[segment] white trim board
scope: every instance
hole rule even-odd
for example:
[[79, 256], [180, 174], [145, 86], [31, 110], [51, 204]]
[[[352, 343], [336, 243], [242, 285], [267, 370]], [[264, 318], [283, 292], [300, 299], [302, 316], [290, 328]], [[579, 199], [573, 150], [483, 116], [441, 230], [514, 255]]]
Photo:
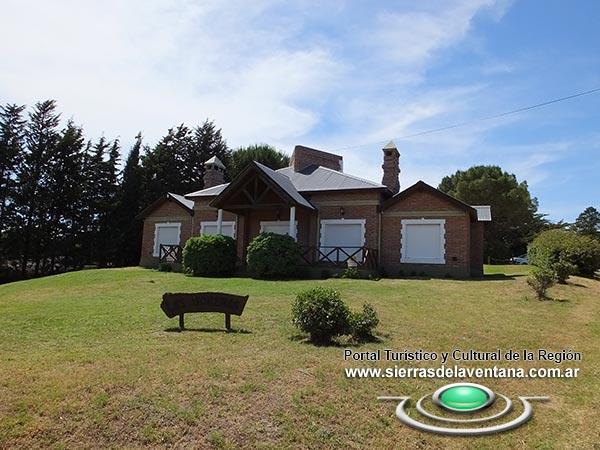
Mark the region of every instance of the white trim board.
[[[265, 225], [267, 226], [271, 225], [286, 226], [289, 231], [289, 220], [285, 221], [260, 221], [260, 233], [264, 232], [264, 229]], [[298, 220], [294, 221], [295, 227], [295, 234], [297, 237], [298, 231]]]
[[[401, 221], [402, 225], [401, 238], [401, 263], [435, 264], [445, 264], [445, 219], [405, 219]], [[439, 242], [439, 252], [437, 257], [412, 257], [405, 254], [405, 250], [409, 248], [407, 239], [409, 234], [408, 230], [409, 226], [417, 226], [420, 225], [438, 225], [440, 233]]]
[[157, 240], [158, 236], [158, 232], [159, 228], [164, 227], [164, 228], [169, 227], [173, 227], [177, 226], [178, 238], [177, 237], [178, 243], [174, 245], [179, 245], [181, 240], [181, 222], [163, 222], [159, 223], [155, 223], [154, 241], [153, 246], [153, 257], [159, 257], [159, 249]]
[[[200, 234], [204, 236], [204, 230], [206, 226], [217, 226], [218, 222], [219, 221], [201, 221], [200, 224]], [[223, 221], [221, 226], [232, 226], [233, 232], [233, 236], [232, 236], [235, 240], [236, 236], [236, 222], [234, 221]]]

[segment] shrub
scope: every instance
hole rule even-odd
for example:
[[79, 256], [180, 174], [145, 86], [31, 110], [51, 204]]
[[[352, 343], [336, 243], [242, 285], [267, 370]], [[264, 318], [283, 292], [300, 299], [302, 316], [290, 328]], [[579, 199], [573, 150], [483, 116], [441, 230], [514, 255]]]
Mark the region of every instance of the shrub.
[[342, 273], [340, 277], [341, 278], [353, 279], [357, 279], [360, 278], [360, 273], [357, 267], [347, 267]]
[[560, 278], [564, 277], [564, 273], [570, 268], [565, 264], [571, 264], [574, 269], [576, 274], [587, 276], [593, 276], [596, 271], [600, 268], [600, 243], [589, 236], [582, 236], [570, 231], [555, 229], [543, 232], [538, 235], [528, 247], [528, 254], [529, 262], [534, 265], [544, 269], [561, 271]]
[[541, 268], [536, 267], [532, 269], [531, 274], [527, 280], [528, 285], [534, 290], [537, 296], [538, 300], [542, 300], [547, 298], [546, 292], [555, 282], [555, 275], [552, 270]]
[[551, 269], [558, 283], [562, 284], [566, 284], [568, 277], [573, 274], [577, 273], [577, 267], [573, 264], [569, 262], [563, 260], [559, 260], [551, 265]]
[[300, 249], [298, 245], [292, 237], [268, 232], [270, 233], [261, 233], [254, 238], [248, 246], [247, 255], [247, 264], [248, 272], [252, 277], [259, 278], [284, 278], [293, 276], [296, 272], [298, 262], [301, 256]]
[[309, 333], [311, 342], [318, 344], [325, 344], [330, 342], [332, 338], [341, 335], [346, 334], [350, 332], [350, 312], [347, 306], [342, 300], [339, 292], [329, 288], [317, 287], [315, 288], [303, 291], [298, 294], [292, 306], [292, 320], [295, 325], [303, 331]]
[[363, 306], [362, 312], [352, 313], [350, 322], [352, 337], [358, 341], [364, 341], [373, 339], [373, 331], [379, 323], [379, 319], [375, 310], [371, 304], [365, 303]]
[[222, 235], [210, 235], [193, 237], [188, 240], [183, 251], [183, 264], [186, 271], [196, 276], [224, 276], [231, 275], [235, 269], [237, 253], [235, 240], [230, 237]]
[[326, 279], [331, 278], [332, 274], [330, 270], [324, 269], [321, 272], [321, 279]]

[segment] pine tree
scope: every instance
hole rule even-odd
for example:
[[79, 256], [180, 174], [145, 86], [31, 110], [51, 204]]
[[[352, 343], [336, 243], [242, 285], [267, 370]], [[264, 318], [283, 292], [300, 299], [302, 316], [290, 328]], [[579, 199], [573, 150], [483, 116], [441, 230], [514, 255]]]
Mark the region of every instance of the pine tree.
[[222, 137], [222, 133], [221, 129], [217, 129], [213, 121], [206, 120], [202, 125], [194, 128], [194, 143], [190, 153], [184, 158], [185, 163], [181, 169], [182, 173], [182, 184], [179, 192], [186, 193], [204, 188], [203, 187], [204, 168], [204, 162], [213, 156], [218, 158], [228, 167], [231, 155], [231, 151], [227, 146], [226, 140]]
[[35, 104], [34, 110], [30, 113], [25, 132], [26, 151], [17, 169], [18, 186], [16, 193], [15, 207], [17, 212], [20, 237], [21, 270], [23, 274], [27, 273], [29, 263], [33, 265], [34, 274], [39, 274], [45, 253], [45, 249], [48, 244], [46, 219], [48, 211], [48, 200], [52, 194], [48, 189], [48, 167], [47, 162], [59, 138], [58, 127], [60, 115], [56, 111], [56, 104], [52, 99]]
[[143, 188], [144, 193], [142, 205], [144, 207], [163, 195], [168, 192], [173, 192], [180, 193], [182, 180], [181, 168], [183, 164], [184, 155], [188, 152], [184, 148], [191, 146], [191, 137], [189, 129], [182, 124], [178, 128], [168, 130], [167, 135], [160, 139], [156, 146], [142, 158], [144, 179]]
[[4, 266], [9, 258], [11, 240], [8, 236], [15, 227], [15, 203], [17, 168], [23, 155], [25, 121], [22, 116], [25, 107], [12, 104], [8, 104], [4, 107], [0, 106], [0, 267]]
[[136, 137], [136, 141], [130, 151], [124, 167], [119, 200], [116, 213], [115, 222], [118, 228], [119, 241], [117, 264], [123, 266], [137, 265], [140, 258], [142, 225], [141, 221], [136, 219], [136, 215], [140, 212], [141, 208], [142, 186], [142, 169], [140, 165], [140, 157], [142, 146], [142, 137], [140, 132]]
[[69, 120], [66, 127], [61, 133], [60, 138], [48, 163], [49, 167], [49, 189], [52, 193], [50, 200], [49, 216], [48, 220], [51, 243], [48, 250], [50, 254], [51, 269], [54, 270], [59, 261], [62, 265], [62, 270], [66, 270], [70, 267], [78, 267], [82, 264], [78, 261], [77, 246], [79, 235], [79, 212], [78, 208], [83, 192], [84, 137], [82, 129]]
[[590, 206], [585, 209], [577, 218], [573, 225], [573, 229], [579, 234], [590, 236], [596, 238], [600, 238], [600, 212], [595, 208]]
[[142, 206], [146, 206], [168, 192], [183, 194], [203, 188], [204, 162], [215, 155], [227, 165], [231, 152], [221, 134], [221, 130], [216, 128], [213, 122], [206, 120], [202, 125], [197, 127], [192, 131], [183, 124], [173, 129], [169, 129], [167, 135], [162, 138], [155, 147], [142, 158], [143, 172], [143, 188], [144, 192]]
[[113, 221], [118, 198], [119, 184], [118, 173], [119, 153], [120, 149], [119, 141], [115, 140], [112, 144], [102, 137], [95, 149], [94, 164], [98, 173], [98, 181], [95, 201], [96, 231], [94, 253], [94, 258], [99, 265], [104, 266], [114, 264], [116, 245], [115, 227]]

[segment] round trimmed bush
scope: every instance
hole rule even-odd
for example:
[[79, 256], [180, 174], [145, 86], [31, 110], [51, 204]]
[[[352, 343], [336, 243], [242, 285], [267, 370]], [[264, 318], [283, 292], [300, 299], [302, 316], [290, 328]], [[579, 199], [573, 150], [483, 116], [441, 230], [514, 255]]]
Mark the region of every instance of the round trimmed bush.
[[301, 330], [309, 334], [312, 342], [318, 344], [325, 344], [330, 342], [333, 337], [349, 333], [351, 332], [350, 323], [351, 314], [349, 308], [343, 301], [339, 292], [329, 288], [317, 287], [312, 289], [303, 291], [298, 294], [292, 306], [292, 321]]
[[301, 256], [300, 249], [295, 240], [289, 236], [269, 232], [267, 233], [261, 233], [254, 238], [249, 245], [247, 251], [247, 267], [249, 275], [255, 278], [288, 278], [294, 276]]
[[183, 264], [186, 271], [196, 276], [224, 276], [231, 275], [235, 269], [237, 256], [236, 243], [234, 239], [230, 237], [222, 235], [195, 236], [188, 240], [183, 251]]
[[600, 267], [600, 242], [588, 236], [580, 235], [574, 232], [560, 229], [554, 229], [540, 233], [528, 247], [528, 256], [530, 264], [545, 269], [557, 272], [558, 278], [562, 279], [570, 270], [579, 275], [592, 276]]

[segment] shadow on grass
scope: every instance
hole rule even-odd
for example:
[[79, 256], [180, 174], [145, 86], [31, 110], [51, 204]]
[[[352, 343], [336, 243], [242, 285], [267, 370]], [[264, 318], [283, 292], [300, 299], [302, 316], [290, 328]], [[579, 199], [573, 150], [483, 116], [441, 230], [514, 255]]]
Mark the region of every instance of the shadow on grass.
[[290, 341], [300, 342], [301, 344], [314, 346], [317, 347], [329, 347], [338, 348], [359, 347], [365, 344], [370, 343], [381, 343], [386, 340], [376, 336], [371, 336], [368, 338], [357, 341], [351, 339], [338, 341], [334, 339], [328, 342], [315, 343], [311, 341], [307, 335], [301, 334], [296, 334], [289, 337]]
[[482, 277], [467, 279], [467, 281], [502, 281], [515, 280], [516, 278], [526, 276], [526, 274], [518, 274], [508, 275], [500, 273], [496, 274], [486, 274]]
[[166, 332], [173, 332], [177, 333], [184, 332], [192, 332], [213, 333], [236, 334], [252, 334], [251, 330], [243, 329], [233, 329], [228, 330], [223, 328], [187, 328], [187, 327], [182, 330], [178, 327], [171, 327], [163, 330]]
[[532, 298], [528, 297], [530, 296], [525, 296], [525, 300], [528, 301], [535, 300], [533, 301], [546, 302], [567, 303], [568, 303], [572, 302], [568, 299], [555, 298], [548, 296], [545, 297], [540, 299], [536, 297]]

